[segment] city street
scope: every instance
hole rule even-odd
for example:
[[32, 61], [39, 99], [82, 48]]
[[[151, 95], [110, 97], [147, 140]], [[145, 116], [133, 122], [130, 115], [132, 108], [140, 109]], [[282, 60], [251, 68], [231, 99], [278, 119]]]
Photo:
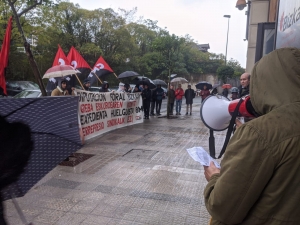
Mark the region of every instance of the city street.
[[[75, 166], [59, 165], [43, 178], [23, 197], [17, 199], [26, 219], [36, 225], [78, 225], [95, 225], [132, 224], [136, 225], [149, 224], [207, 225], [210, 218], [204, 204], [203, 191], [207, 183], [203, 173], [203, 167], [189, 156], [186, 149], [196, 146], [201, 146], [208, 150], [208, 139], [209, 131], [203, 124], [199, 115], [201, 98], [197, 96], [194, 100], [192, 116], [185, 116], [186, 104], [183, 98], [181, 116], [170, 119], [165, 118], [167, 99], [163, 100], [162, 117], [151, 117], [143, 123], [114, 130], [90, 141], [81, 149], [77, 153], [82, 155], [86, 160]], [[12, 225], [19, 225], [23, 224], [11, 200], [5, 202], [7, 221]], [[215, 132], [216, 150], [221, 150], [226, 132]]]

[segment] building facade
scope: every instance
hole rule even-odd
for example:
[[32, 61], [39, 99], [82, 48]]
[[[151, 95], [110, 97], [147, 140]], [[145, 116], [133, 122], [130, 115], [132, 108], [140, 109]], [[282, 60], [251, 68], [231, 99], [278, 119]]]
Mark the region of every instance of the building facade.
[[246, 68], [246, 72], [252, 73], [251, 72], [256, 61], [258, 61], [263, 55], [267, 54], [275, 49], [276, 25], [277, 12], [278, 8], [278, 4], [279, 0], [254, 0], [242, 1], [238, 0], [237, 3], [237, 7], [241, 10], [244, 9], [238, 7], [238, 4], [245, 2], [247, 9], [246, 13], [247, 17], [246, 38], [244, 39], [248, 40], [247, 57]]

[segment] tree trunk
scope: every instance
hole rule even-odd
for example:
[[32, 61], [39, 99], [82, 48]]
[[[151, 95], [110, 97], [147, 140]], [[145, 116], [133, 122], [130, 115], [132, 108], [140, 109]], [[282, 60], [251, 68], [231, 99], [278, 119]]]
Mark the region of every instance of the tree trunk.
[[33, 71], [34, 77], [35, 75], [36, 81], [37, 81], [43, 96], [47, 96], [47, 94], [43, 83], [42, 80], [39, 69], [38, 68], [37, 64], [32, 53], [30, 48], [30, 44], [26, 41], [24, 44], [25, 50], [29, 60], [31, 66]]
[[22, 38], [24, 41], [24, 45], [26, 53], [26, 56], [27, 54], [31, 66], [33, 71], [33, 73], [40, 88], [41, 92], [43, 96], [47, 96], [47, 94], [44, 85], [42, 81], [41, 75], [36, 62], [30, 48], [30, 44], [28, 43], [23, 31], [22, 27], [20, 23], [19, 18], [13, 3], [10, 1], [8, 1], [12, 11], [14, 15], [14, 19], [16, 20], [16, 23]]

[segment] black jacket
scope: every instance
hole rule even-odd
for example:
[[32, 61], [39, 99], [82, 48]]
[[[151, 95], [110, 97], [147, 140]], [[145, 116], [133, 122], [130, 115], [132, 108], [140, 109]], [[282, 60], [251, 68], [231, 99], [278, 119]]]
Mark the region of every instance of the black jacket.
[[156, 88], [152, 90], [151, 93], [151, 101], [154, 102], [156, 101], [157, 94], [156, 90], [158, 89]]
[[223, 96], [227, 97], [228, 95], [228, 90], [229, 89], [225, 88], [222, 93], [223, 95]]
[[243, 97], [244, 96], [249, 95], [249, 86], [251, 85], [246, 86], [248, 87], [242, 88], [242, 86], [239, 87], [239, 98]]
[[[109, 83], [106, 83], [106, 82], [102, 84], [102, 87], [99, 92], [110, 92], [108, 91], [109, 85]], [[104, 87], [107, 85], [107, 88]]]
[[144, 89], [142, 92], [142, 97], [143, 101], [149, 101], [150, 103], [151, 99], [151, 91], [148, 87], [148, 89]]
[[195, 93], [193, 89], [187, 89], [185, 92], [186, 104], [193, 104], [193, 98], [195, 98]]

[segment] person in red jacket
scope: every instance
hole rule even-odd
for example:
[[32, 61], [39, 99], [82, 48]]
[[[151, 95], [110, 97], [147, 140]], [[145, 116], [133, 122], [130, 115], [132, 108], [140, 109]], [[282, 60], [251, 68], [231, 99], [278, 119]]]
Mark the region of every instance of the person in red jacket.
[[184, 91], [181, 87], [181, 84], [179, 84], [178, 87], [175, 92], [176, 106], [176, 115], [181, 115], [180, 111], [181, 112], [182, 97], [184, 96]]

